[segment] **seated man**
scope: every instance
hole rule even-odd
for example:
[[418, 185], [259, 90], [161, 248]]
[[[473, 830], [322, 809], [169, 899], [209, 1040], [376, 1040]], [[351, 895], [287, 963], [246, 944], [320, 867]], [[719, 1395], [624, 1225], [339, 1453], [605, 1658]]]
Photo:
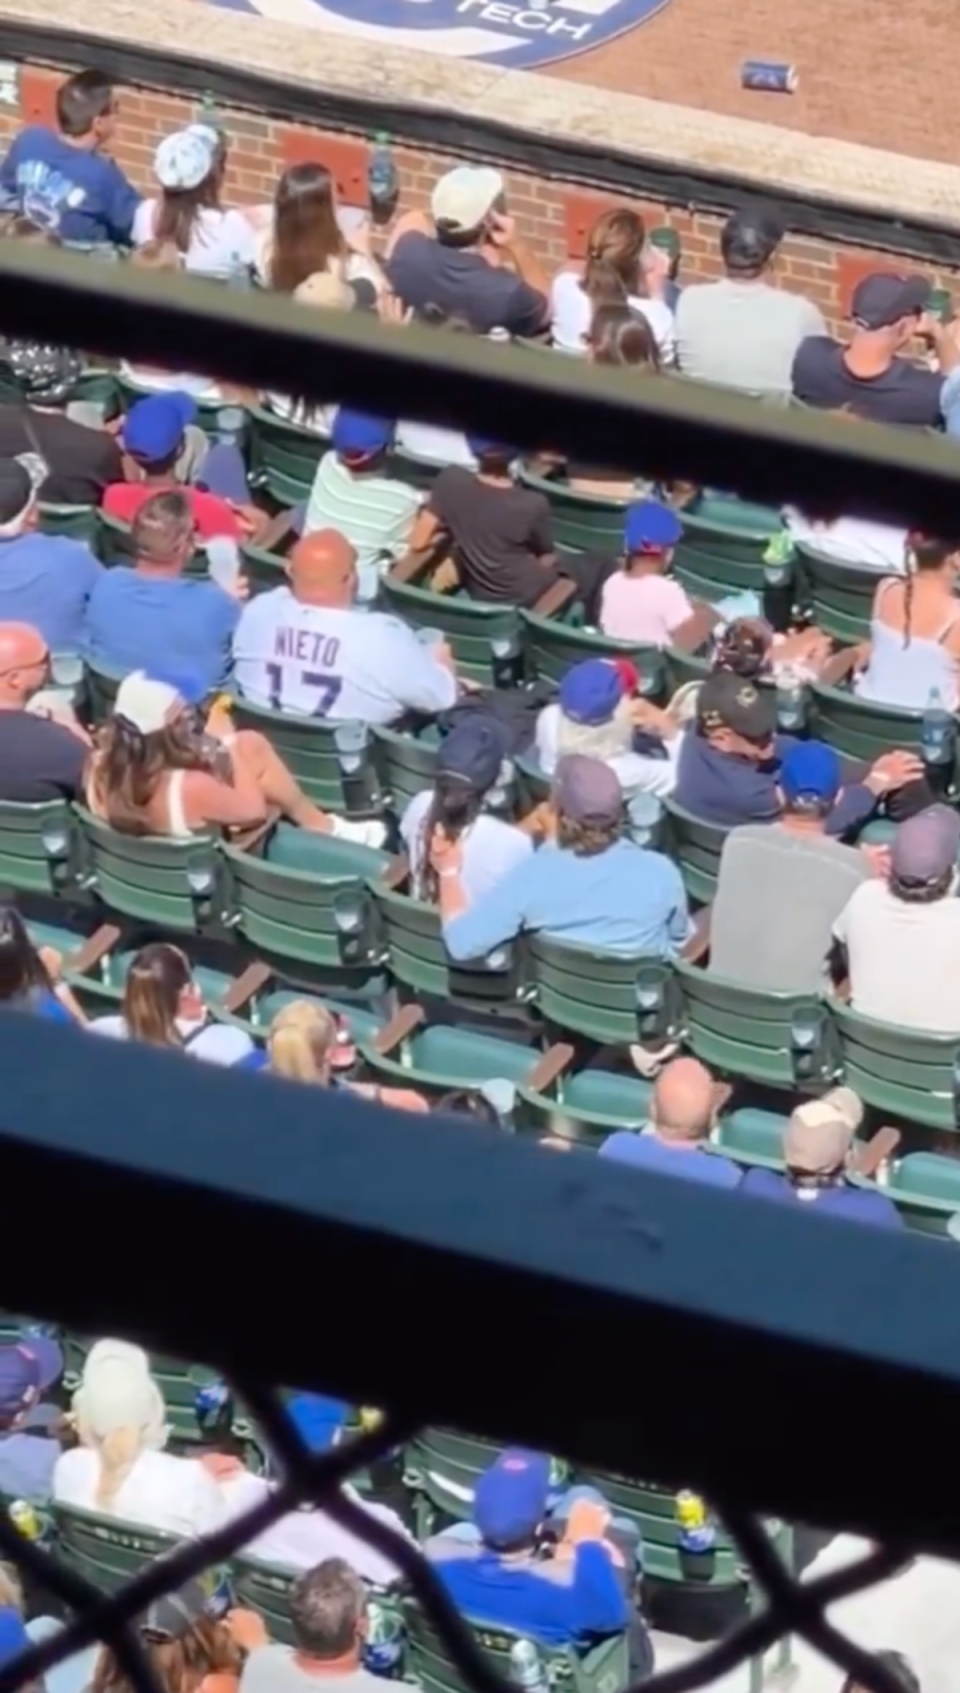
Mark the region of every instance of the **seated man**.
[[877, 1191], [857, 1186], [849, 1180], [852, 1142], [864, 1114], [860, 1099], [851, 1089], [839, 1086], [818, 1099], [805, 1102], [792, 1113], [784, 1131], [784, 1173], [764, 1168], [748, 1169], [740, 1185], [740, 1192], [806, 1210], [809, 1214], [833, 1216], [892, 1229], [903, 1228], [903, 1220], [892, 1201]]
[[0, 624], [0, 800], [31, 805], [63, 798], [71, 800], [82, 797], [84, 769], [89, 749], [87, 737], [65, 710], [62, 716], [30, 709], [30, 702], [44, 690], [49, 675], [50, 653], [38, 631], [22, 624]]
[[384, 557], [399, 557], [406, 549], [421, 501], [420, 493], [386, 472], [387, 456], [393, 441], [395, 423], [340, 406], [332, 426], [332, 448], [320, 459], [309, 498], [303, 530], [305, 536], [332, 529], [339, 531], [356, 549], [360, 599], [370, 602], [376, 595], [379, 569]]
[[472, 908], [462, 881], [463, 841], [436, 830], [429, 854], [438, 878], [439, 904], [445, 941], [451, 957], [458, 961], [482, 957], [525, 932], [543, 931], [558, 940], [625, 954], [671, 956], [687, 942], [690, 927], [686, 894], [677, 867], [663, 855], [638, 846], [624, 835], [624, 800], [618, 776], [599, 760], [573, 755], [559, 760], [548, 824], [554, 838], [514, 867]]
[[468, 1619], [506, 1628], [548, 1645], [585, 1644], [594, 1638], [626, 1629], [631, 1616], [616, 1569], [623, 1555], [600, 1534], [561, 1542], [553, 1557], [543, 1558], [542, 1531], [548, 1507], [550, 1464], [547, 1456], [509, 1448], [478, 1478], [474, 1498], [474, 1523], [480, 1539], [469, 1539], [458, 1533], [440, 1535], [428, 1542], [424, 1552], [459, 1611]]
[[64, 1362], [60, 1347], [47, 1336], [27, 1332], [16, 1344], [0, 1346], [0, 1493], [7, 1499], [15, 1498], [48, 1499], [52, 1491], [53, 1470], [61, 1451], [60, 1443], [47, 1430], [59, 1419], [55, 1407], [40, 1403], [42, 1393], [56, 1384], [62, 1375]]
[[38, 488], [42, 470], [34, 477], [21, 459], [1, 459], [0, 464], [0, 622], [26, 624], [36, 630], [53, 653], [74, 653], [80, 650], [87, 604], [103, 568], [88, 546], [65, 536], [45, 533], [38, 528]]
[[363, 1668], [363, 1646], [366, 1628], [367, 1591], [359, 1575], [340, 1557], [328, 1558], [299, 1576], [290, 1592], [289, 1611], [293, 1636], [293, 1645], [271, 1643], [250, 1652], [240, 1678], [241, 1693], [311, 1693], [318, 1685], [348, 1690], [352, 1693], [382, 1693], [382, 1680]]
[[[130, 525], [145, 502], [158, 492], [180, 488], [176, 468], [184, 449], [185, 432], [197, 416], [197, 405], [190, 395], [174, 391], [142, 398], [133, 405], [123, 424], [124, 469], [128, 480], [111, 484], [105, 491], [102, 503], [104, 513]], [[192, 485], [183, 488], [193, 516], [197, 539], [202, 543], [215, 536], [226, 536], [239, 541], [245, 538], [253, 525], [250, 521], [244, 522], [229, 499]], [[244, 489], [240, 484], [233, 492], [242, 497]], [[242, 485], [242, 460], [239, 477]]]
[[719, 1187], [734, 1188], [740, 1184], [740, 1170], [734, 1162], [710, 1152], [707, 1145], [716, 1114], [718, 1089], [706, 1067], [692, 1057], [678, 1057], [666, 1065], [654, 1084], [648, 1122], [643, 1131], [620, 1130], [607, 1137], [600, 1149], [600, 1156], [628, 1166], [673, 1175]]
[[825, 828], [842, 792], [842, 771], [837, 751], [818, 742], [798, 742], [787, 750], [780, 767], [779, 786], [784, 808], [778, 822], [741, 825], [730, 832], [724, 844], [710, 924], [710, 969], [742, 985], [766, 991], [819, 992], [829, 981], [826, 965], [835, 921], [853, 893], [873, 872], [866, 853], [828, 836]]
[[243, 609], [233, 640], [234, 674], [238, 691], [254, 705], [299, 716], [378, 725], [394, 724], [409, 712], [429, 716], [452, 708], [458, 695], [451, 653], [445, 642], [426, 648], [410, 627], [395, 616], [357, 608], [357, 554], [354, 546], [340, 533], [329, 528], [305, 537], [294, 547], [287, 565], [289, 584], [258, 595]]
[[70, 350], [32, 341], [6, 342], [2, 354], [26, 399], [0, 404], [0, 457], [12, 457], [29, 452], [42, 456], [48, 471], [38, 491], [44, 503], [98, 505], [106, 486], [122, 477], [121, 453], [111, 432], [72, 421], [66, 411], [83, 369], [79, 355]]

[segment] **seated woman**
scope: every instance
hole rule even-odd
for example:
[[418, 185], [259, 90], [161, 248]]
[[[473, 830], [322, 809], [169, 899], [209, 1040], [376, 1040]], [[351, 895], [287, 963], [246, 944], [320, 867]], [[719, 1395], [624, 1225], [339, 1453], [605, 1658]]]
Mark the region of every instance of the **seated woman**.
[[118, 689], [113, 715], [100, 732], [86, 775], [86, 801], [92, 813], [122, 832], [186, 837], [222, 828], [243, 845], [281, 816], [304, 829], [374, 846], [383, 844], [383, 824], [354, 824], [321, 811], [308, 799], [264, 736], [254, 731], [234, 729], [227, 709], [218, 703], [206, 718], [172, 684], [153, 680], [140, 670], [125, 678]]
[[560, 759], [573, 753], [602, 761], [618, 776], [633, 825], [648, 829], [656, 813], [649, 800], [659, 800], [673, 792], [682, 735], [668, 713], [636, 698], [637, 672], [628, 660], [594, 658], [573, 666], [561, 680], [557, 701], [542, 710], [536, 725], [536, 755], [543, 774], [553, 777]]
[[885, 579], [879, 584], [873, 602], [869, 641], [861, 652], [866, 664], [854, 687], [858, 697], [884, 705], [919, 711], [932, 704], [954, 713], [960, 704], [960, 605], [955, 592], [960, 569], [960, 540], [933, 537], [914, 530], [907, 536], [907, 577]]
[[399, 1089], [344, 1080], [335, 1074], [334, 1061], [339, 1032], [337, 1020], [324, 1006], [309, 1000], [293, 1000], [281, 1008], [273, 1018], [267, 1038], [265, 1050], [245, 1061], [243, 1067], [323, 1088], [341, 1088], [373, 1101], [411, 1111], [424, 1112], [428, 1107], [423, 1097], [412, 1089]]
[[140, 202], [134, 220], [131, 237], [136, 248], [152, 242], [172, 244], [186, 271], [226, 279], [248, 278], [256, 257], [257, 239], [252, 225], [242, 212], [221, 205], [227, 162], [227, 141], [223, 132], [209, 124], [195, 123], [162, 139], [154, 154], [154, 173], [161, 193]]
[[74, 995], [61, 978], [62, 960], [59, 953], [50, 946], [35, 947], [16, 908], [9, 904], [0, 904], [0, 1008], [41, 1017], [56, 1022], [85, 1024], [86, 1018]]
[[162, 1393], [151, 1374], [146, 1354], [138, 1347], [120, 1340], [102, 1339], [90, 1349], [73, 1402], [79, 1446], [61, 1456], [53, 1472], [53, 1498], [57, 1502], [138, 1523], [178, 1538], [192, 1538], [220, 1527], [228, 1518], [227, 1504], [217, 1484], [200, 1461], [174, 1456], [163, 1450], [169, 1435]]
[[171, 943], [155, 942], [142, 947], [132, 959], [126, 976], [121, 1014], [96, 1018], [89, 1026], [93, 1032], [121, 1039], [130, 1039], [188, 1054], [201, 1060], [227, 1066], [242, 1062], [256, 1049], [245, 1031], [212, 1020], [185, 954]]
[[318, 161], [306, 161], [289, 167], [279, 179], [271, 215], [257, 242], [256, 275], [263, 286], [290, 294], [315, 273], [326, 273], [354, 287], [359, 305], [373, 305], [384, 283], [383, 272], [371, 255], [369, 228], [366, 220], [337, 207], [333, 175]]
[[436, 904], [438, 895], [436, 874], [431, 867], [429, 848], [434, 829], [441, 828], [448, 836], [461, 839], [464, 847], [464, 879], [473, 902], [487, 892], [518, 860], [529, 855], [534, 846], [528, 835], [513, 823], [491, 814], [485, 807], [500, 778], [505, 756], [505, 743], [493, 721], [478, 718], [460, 723], [442, 741], [437, 753], [437, 773], [434, 789], [421, 792], [408, 803], [399, 827], [410, 864], [412, 890], [416, 898]]
[[589, 345], [592, 313], [597, 305], [608, 303], [625, 307], [649, 323], [663, 364], [675, 363], [676, 349], [673, 313], [664, 299], [669, 280], [669, 259], [663, 251], [645, 244], [645, 224], [633, 208], [615, 208], [600, 215], [589, 233], [586, 258], [581, 270], [565, 269], [554, 278], [550, 292], [552, 341], [557, 348], [570, 353], [583, 353]]
[[[610, 368], [630, 368], [656, 375], [661, 371], [661, 359], [654, 333], [648, 321], [622, 303], [596, 303], [590, 325], [586, 348], [589, 363]], [[542, 473], [562, 471], [563, 483], [571, 491], [613, 500], [635, 500], [656, 492], [656, 485], [641, 474], [625, 475], [623, 468], [598, 467], [579, 459], [569, 459], [551, 452], [542, 454], [530, 467]], [[638, 459], [637, 471], [642, 471], [642, 449], [632, 448]]]

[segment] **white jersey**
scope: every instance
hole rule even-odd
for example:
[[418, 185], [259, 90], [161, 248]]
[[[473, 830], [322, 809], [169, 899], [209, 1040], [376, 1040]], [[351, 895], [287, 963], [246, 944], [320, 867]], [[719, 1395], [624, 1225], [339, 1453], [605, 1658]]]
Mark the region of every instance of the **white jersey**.
[[287, 586], [256, 596], [243, 609], [233, 640], [235, 681], [242, 696], [255, 705], [296, 715], [377, 725], [390, 725], [408, 711], [431, 715], [449, 709], [456, 701], [456, 680], [451, 672], [436, 661], [407, 624], [392, 616], [372, 611], [316, 607], [299, 602]]

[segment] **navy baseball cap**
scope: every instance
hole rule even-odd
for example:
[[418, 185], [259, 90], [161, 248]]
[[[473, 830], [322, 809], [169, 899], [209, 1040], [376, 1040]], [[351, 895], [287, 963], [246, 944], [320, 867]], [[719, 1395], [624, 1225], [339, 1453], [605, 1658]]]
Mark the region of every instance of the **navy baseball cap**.
[[931, 286], [927, 279], [917, 274], [900, 275], [877, 272], [864, 277], [854, 290], [851, 303], [851, 317], [855, 324], [867, 330], [875, 330], [892, 325], [902, 318], [923, 313], [928, 306]]
[[371, 457], [383, 451], [392, 444], [395, 430], [395, 422], [345, 407], [340, 407], [337, 412], [332, 431], [332, 446], [339, 456], [360, 458]]
[[659, 553], [676, 545], [682, 537], [682, 524], [673, 509], [657, 501], [648, 500], [633, 504], [627, 510], [624, 533], [624, 547], [627, 554], [646, 553]]
[[49, 1337], [41, 1334], [27, 1333], [14, 1343], [0, 1346], [0, 1415], [9, 1419], [33, 1405], [41, 1393], [55, 1383], [63, 1373], [64, 1361], [61, 1347]]
[[478, 794], [486, 793], [496, 782], [506, 753], [506, 736], [492, 720], [479, 718], [458, 723], [443, 740], [438, 750], [437, 759], [437, 774], [454, 779]]
[[471, 454], [479, 461], [485, 458], [493, 458], [505, 460], [510, 462], [519, 456], [519, 449], [507, 443], [481, 435], [467, 433], [466, 438]]
[[178, 448], [187, 426], [195, 420], [197, 413], [196, 402], [186, 393], [174, 391], [150, 395], [136, 402], [127, 415], [123, 427], [123, 445], [131, 457], [149, 463], [165, 459]]
[[623, 677], [615, 664], [603, 659], [584, 660], [570, 669], [560, 682], [558, 696], [561, 711], [570, 721], [589, 726], [596, 726], [607, 722], [613, 717], [624, 694]]
[[520, 1448], [504, 1450], [477, 1480], [474, 1497], [474, 1522], [484, 1541], [490, 1546], [509, 1548], [530, 1540], [546, 1514], [550, 1484], [550, 1461], [547, 1456]]
[[839, 757], [834, 748], [816, 741], [797, 742], [788, 749], [781, 763], [779, 785], [789, 803], [805, 797], [829, 803], [835, 800], [842, 784], [842, 773]]

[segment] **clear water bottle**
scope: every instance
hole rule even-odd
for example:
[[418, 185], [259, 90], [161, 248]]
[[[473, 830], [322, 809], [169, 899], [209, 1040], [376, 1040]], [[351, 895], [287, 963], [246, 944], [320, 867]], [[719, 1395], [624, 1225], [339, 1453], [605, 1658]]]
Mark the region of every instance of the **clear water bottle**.
[[943, 767], [952, 763], [955, 737], [953, 720], [950, 712], [946, 709], [940, 689], [935, 686], [930, 692], [923, 712], [921, 728], [921, 743], [924, 762], [930, 766]]
[[369, 160], [367, 177], [369, 202], [373, 210], [385, 211], [393, 205], [399, 196], [399, 175], [388, 142], [387, 133], [380, 132], [375, 137], [375, 144]]
[[803, 728], [806, 712], [806, 690], [803, 682], [794, 671], [787, 669], [778, 676], [776, 687], [777, 709], [777, 723], [780, 730], [785, 733], [797, 733]]
[[515, 1642], [510, 1651], [510, 1679], [517, 1685], [533, 1693], [545, 1693], [549, 1686], [549, 1682], [541, 1656], [534, 1643], [524, 1637]]

